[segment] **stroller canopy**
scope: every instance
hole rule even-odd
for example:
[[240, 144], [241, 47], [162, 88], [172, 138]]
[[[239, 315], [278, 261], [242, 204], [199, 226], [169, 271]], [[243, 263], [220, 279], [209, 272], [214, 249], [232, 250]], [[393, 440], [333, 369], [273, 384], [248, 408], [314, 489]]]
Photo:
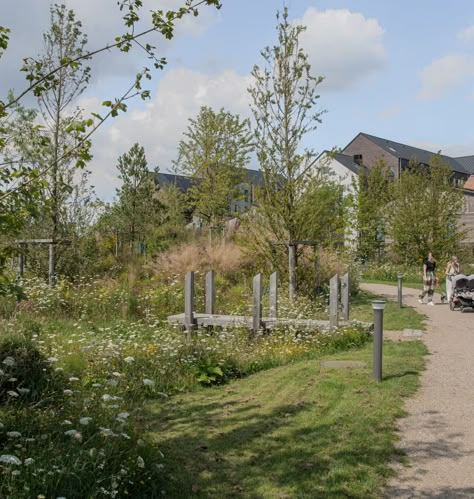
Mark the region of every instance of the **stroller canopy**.
[[472, 275], [467, 276], [463, 274], [458, 274], [452, 278], [452, 284], [455, 290], [456, 289], [460, 289], [465, 288], [474, 289], [474, 275], [470, 274]]

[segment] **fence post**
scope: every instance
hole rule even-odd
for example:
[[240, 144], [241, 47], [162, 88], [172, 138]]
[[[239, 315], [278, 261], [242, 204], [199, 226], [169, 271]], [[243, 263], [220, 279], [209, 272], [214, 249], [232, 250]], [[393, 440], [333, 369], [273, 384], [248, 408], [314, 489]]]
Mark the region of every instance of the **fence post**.
[[54, 287], [55, 283], [55, 246], [52, 242], [49, 245], [49, 251], [48, 272], [48, 282], [50, 287]]
[[194, 315], [194, 272], [192, 271], [186, 273], [185, 280], [185, 328], [187, 332], [188, 338], [190, 340], [194, 329], [196, 325]]
[[260, 273], [253, 278], [253, 314], [252, 329], [255, 335], [261, 328], [262, 324], [262, 274]]
[[399, 272], [397, 275], [398, 285], [398, 307], [401, 308], [402, 308], [403, 304], [403, 273]]
[[278, 274], [279, 273], [275, 272], [270, 275], [270, 289], [269, 294], [270, 292], [269, 301], [269, 317], [272, 319], [276, 319], [278, 315]]
[[211, 315], [215, 314], [215, 273], [211, 269], [206, 275], [206, 294], [205, 313]]
[[291, 243], [288, 245], [289, 265], [289, 300], [293, 303], [295, 299], [296, 295], [297, 282], [296, 277], [296, 254], [297, 246]]
[[339, 276], [340, 275], [336, 274], [331, 278], [330, 283], [329, 310], [330, 322], [330, 331], [338, 327], [339, 299]]
[[374, 322], [373, 345], [373, 378], [380, 382], [382, 381], [382, 358], [383, 336], [383, 320], [385, 301], [381, 300], [376, 300], [372, 302], [372, 306], [374, 313]]
[[19, 277], [22, 278], [24, 277], [25, 257], [25, 256], [23, 252], [23, 248], [21, 248], [20, 251], [21, 251], [19, 255]]
[[349, 316], [350, 308], [349, 302], [350, 294], [350, 276], [347, 272], [342, 278], [341, 282], [342, 288], [341, 292], [342, 294], [342, 305], [343, 321], [349, 321]]

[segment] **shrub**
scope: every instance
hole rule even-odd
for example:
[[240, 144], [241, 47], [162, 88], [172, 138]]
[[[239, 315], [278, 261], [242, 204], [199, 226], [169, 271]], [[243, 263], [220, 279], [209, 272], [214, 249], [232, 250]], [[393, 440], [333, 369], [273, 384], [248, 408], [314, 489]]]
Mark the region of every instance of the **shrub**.
[[62, 376], [52, 370], [51, 364], [28, 337], [17, 335], [7, 335], [0, 337], [0, 404], [13, 403], [32, 402], [37, 403], [41, 401], [54, 399], [63, 392]]

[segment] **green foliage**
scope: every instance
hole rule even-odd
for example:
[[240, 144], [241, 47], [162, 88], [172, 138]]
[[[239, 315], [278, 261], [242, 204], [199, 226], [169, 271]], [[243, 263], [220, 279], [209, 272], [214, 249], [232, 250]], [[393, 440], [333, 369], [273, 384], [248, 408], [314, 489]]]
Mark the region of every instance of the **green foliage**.
[[254, 130], [257, 156], [266, 183], [258, 197], [261, 216], [272, 239], [279, 242], [304, 239], [304, 229], [300, 225], [301, 219], [298, 215], [298, 203], [307, 186], [310, 181], [316, 155], [312, 149], [301, 152], [302, 142], [306, 134], [316, 129], [321, 120], [321, 112], [315, 112], [314, 108], [319, 98], [317, 88], [324, 78], [312, 76], [308, 56], [299, 45], [299, 38], [305, 27], [295, 26], [288, 21], [288, 10], [285, 6], [282, 14], [277, 13], [277, 28], [278, 44], [264, 49], [261, 53], [263, 60], [263, 67], [255, 66], [252, 72], [253, 81], [249, 89], [252, 101], [251, 105], [256, 125]]
[[122, 244], [129, 245], [132, 255], [137, 251], [136, 244], [146, 242], [147, 231], [157, 220], [162, 207], [156, 195], [156, 188], [153, 175], [148, 171], [144, 148], [136, 142], [128, 152], [119, 157], [118, 162], [119, 177], [123, 183], [121, 187], [117, 192], [117, 202], [112, 208], [113, 226], [120, 235]]
[[387, 218], [394, 251], [402, 261], [408, 264], [421, 263], [431, 250], [436, 259], [446, 259], [457, 251], [465, 233], [464, 229], [460, 224], [463, 202], [463, 191], [452, 184], [452, 169], [438, 156], [434, 156], [428, 167], [412, 162], [407, 170], [401, 172], [400, 178], [390, 186], [391, 201], [387, 211]]
[[[9, 404], [39, 403], [46, 400], [50, 403], [52, 398], [57, 402], [58, 394], [62, 394], [63, 385], [61, 376], [53, 371], [51, 364], [26, 335], [14, 334], [0, 336], [0, 405]], [[30, 334], [39, 331], [39, 327], [31, 325], [26, 331]]]
[[175, 164], [178, 171], [192, 178], [193, 184], [188, 193], [190, 205], [196, 213], [212, 226], [219, 225], [224, 217], [229, 214], [231, 200], [239, 197], [238, 185], [245, 181], [244, 168], [249, 159], [249, 155], [252, 149], [252, 138], [249, 128], [249, 122], [222, 109], [217, 113], [209, 107], [202, 107], [197, 117], [189, 120], [188, 128], [179, 144], [178, 151], [178, 158]]
[[359, 258], [364, 261], [370, 261], [380, 256], [380, 252], [385, 246], [386, 219], [390, 197], [389, 191], [390, 175], [390, 170], [385, 162], [381, 160], [368, 170], [362, 167], [359, 170], [358, 182], [355, 186], [355, 195], [354, 195], [356, 222], [357, 238], [357, 253]]

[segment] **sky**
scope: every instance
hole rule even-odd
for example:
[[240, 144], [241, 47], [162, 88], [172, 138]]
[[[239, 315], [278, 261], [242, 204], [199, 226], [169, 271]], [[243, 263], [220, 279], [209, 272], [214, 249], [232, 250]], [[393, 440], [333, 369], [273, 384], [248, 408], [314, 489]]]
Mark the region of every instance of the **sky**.
[[[319, 128], [306, 137], [304, 145], [318, 152], [347, 145], [359, 131], [454, 156], [474, 154], [474, 123], [472, 119], [474, 106], [474, 2], [470, 0], [325, 0], [286, 0], [291, 21], [307, 27], [301, 38], [301, 46], [308, 55], [313, 75], [326, 78], [320, 86], [318, 109], [324, 112]], [[109, 122], [93, 136], [92, 181], [100, 198], [111, 201], [120, 182], [117, 177], [117, 158], [137, 142], [144, 146], [150, 170], [158, 166], [161, 172], [170, 171], [179, 143], [190, 119], [196, 116], [203, 105], [250, 117], [248, 89], [252, 67], [262, 63], [260, 52], [263, 47], [276, 44], [275, 13], [284, 6], [281, 0], [222, 0], [222, 8], [218, 11], [210, 7], [203, 7], [199, 16], [178, 21], [174, 39], [168, 42], [156, 35], [148, 39], [169, 62], [163, 71], [154, 71], [152, 80], [146, 84], [152, 98], [144, 102], [138, 99], [130, 102], [128, 112]], [[12, 87], [17, 94], [27, 85], [20, 70], [23, 57], [36, 56], [42, 51], [42, 35], [49, 27], [49, 0], [16, 0], [3, 3], [0, 24], [11, 29], [10, 46], [0, 61], [0, 100]], [[128, 55], [112, 50], [91, 61], [92, 76], [89, 86], [77, 102], [87, 116], [92, 112], [102, 112], [101, 103], [123, 94], [133, 81], [134, 75], [149, 63], [140, 51], [132, 50]], [[74, 10], [88, 36], [88, 49], [103, 47], [124, 31], [116, 0], [67, 0], [65, 5]], [[144, 0], [142, 26], [146, 28], [150, 9], [176, 8], [180, 0]], [[34, 107], [35, 101], [29, 97], [24, 103]], [[257, 170], [258, 166], [254, 161], [248, 166]]]

